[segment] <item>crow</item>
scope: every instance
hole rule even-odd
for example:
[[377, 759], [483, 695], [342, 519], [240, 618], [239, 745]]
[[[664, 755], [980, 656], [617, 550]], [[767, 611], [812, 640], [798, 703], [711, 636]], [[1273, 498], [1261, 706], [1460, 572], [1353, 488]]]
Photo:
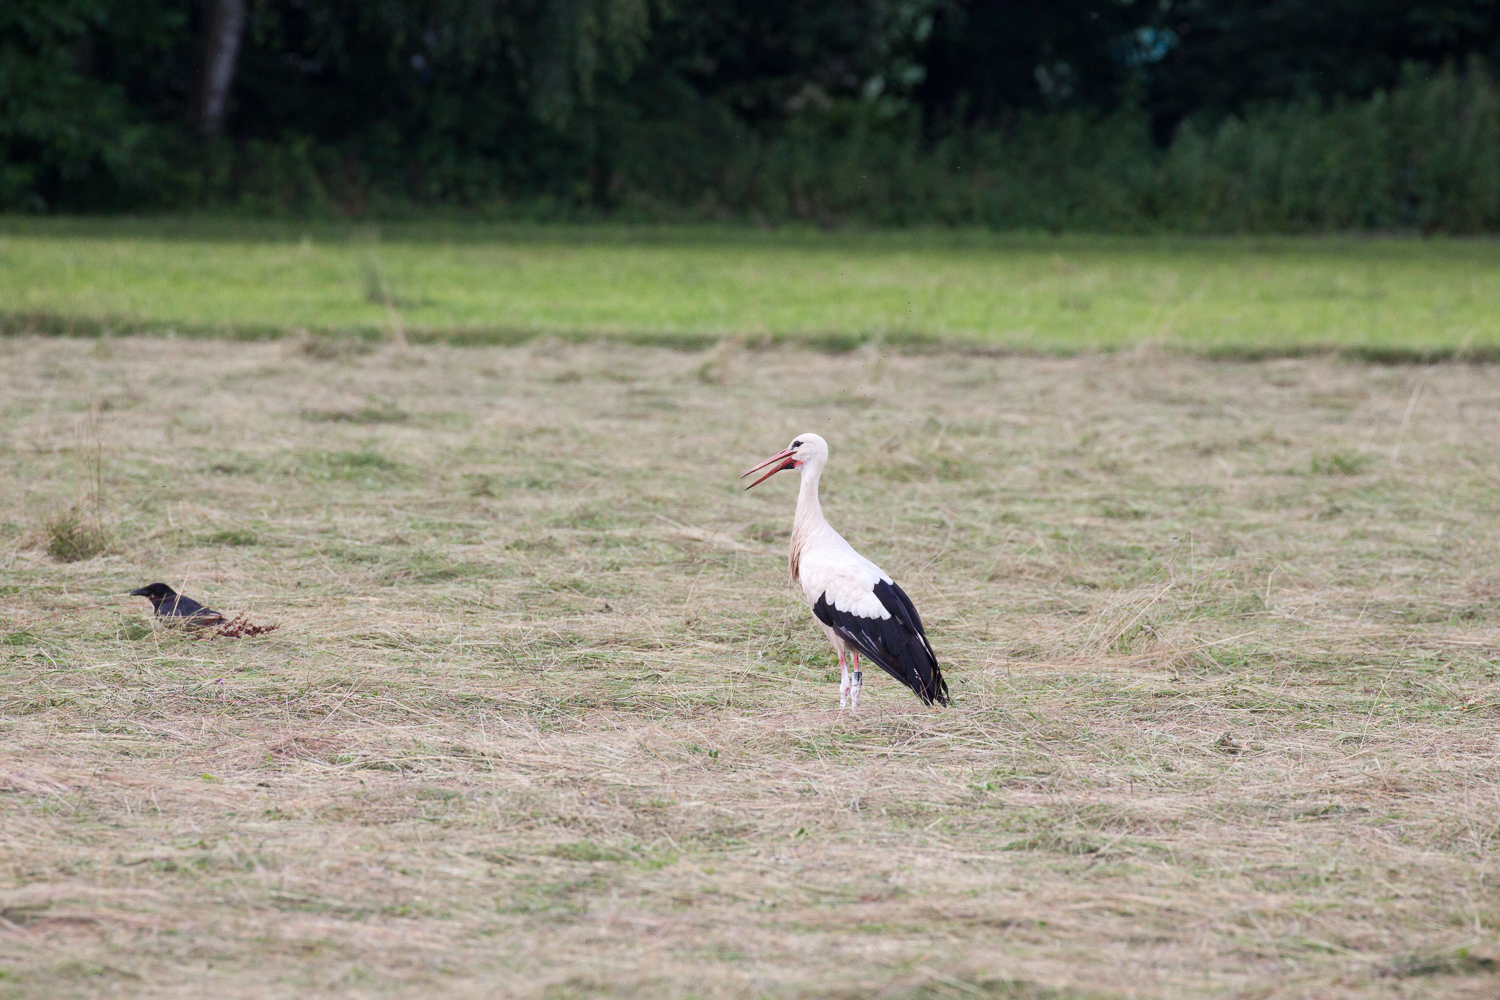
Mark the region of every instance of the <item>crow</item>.
[[156, 616], [184, 620], [186, 624], [196, 627], [216, 627], [226, 624], [227, 619], [220, 613], [184, 595], [179, 595], [164, 583], [157, 582], [131, 591], [129, 595], [146, 597], [151, 601]]

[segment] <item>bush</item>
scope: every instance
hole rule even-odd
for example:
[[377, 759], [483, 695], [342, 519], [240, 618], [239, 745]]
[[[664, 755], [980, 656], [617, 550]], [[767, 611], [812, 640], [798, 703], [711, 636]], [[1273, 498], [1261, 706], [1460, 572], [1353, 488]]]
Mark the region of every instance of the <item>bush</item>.
[[1262, 110], [1209, 128], [1186, 124], [1162, 159], [1162, 184], [1169, 209], [1163, 217], [1177, 228], [1222, 231], [1286, 231], [1414, 228], [1461, 233], [1488, 231], [1500, 226], [1500, 93], [1482, 65], [1474, 62], [1462, 77], [1450, 70], [1424, 78], [1411, 70], [1402, 87], [1361, 102], [1324, 107], [1315, 102]]
[[901, 225], [932, 223], [1011, 229], [1115, 231], [1163, 230], [1219, 233], [1394, 229], [1471, 233], [1500, 230], [1500, 88], [1477, 60], [1464, 73], [1408, 71], [1401, 86], [1363, 101], [1322, 104], [1314, 99], [1211, 122], [1187, 120], [1164, 150], [1152, 143], [1147, 117], [1130, 109], [1103, 116], [1080, 112], [1022, 113], [1003, 126], [956, 130], [936, 140], [923, 139], [923, 124], [913, 109], [891, 113], [875, 102], [844, 101], [805, 111], [776, 130], [752, 133], [675, 136], [677, 156], [704, 159], [663, 185], [658, 156], [628, 145], [614, 164], [614, 188], [636, 204], [692, 206], [724, 214], [780, 220]]

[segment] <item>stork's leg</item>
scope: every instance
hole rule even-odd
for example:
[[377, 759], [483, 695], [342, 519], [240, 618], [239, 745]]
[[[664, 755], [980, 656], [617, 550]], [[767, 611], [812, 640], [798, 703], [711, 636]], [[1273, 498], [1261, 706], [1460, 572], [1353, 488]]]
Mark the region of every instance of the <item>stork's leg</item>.
[[852, 659], [853, 671], [850, 686], [850, 692], [851, 708], [857, 709], [862, 685], [862, 673], [859, 663], [859, 654], [851, 650], [849, 654]]
[[841, 669], [840, 694], [840, 710], [846, 707], [851, 688], [851, 683], [849, 671], [845, 661], [845, 651], [839, 650], [839, 661]]

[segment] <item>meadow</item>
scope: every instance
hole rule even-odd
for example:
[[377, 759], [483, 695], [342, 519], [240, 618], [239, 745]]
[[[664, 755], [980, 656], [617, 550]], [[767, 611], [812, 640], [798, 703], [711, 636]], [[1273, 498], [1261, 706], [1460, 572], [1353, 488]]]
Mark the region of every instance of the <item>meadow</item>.
[[[293, 334], [260, 344], [175, 337], [0, 338], [0, 997], [903, 998], [1492, 998], [1500, 988], [1500, 372], [1467, 362], [1387, 367], [1329, 357], [1228, 362], [1172, 352], [1151, 337], [1129, 350], [1062, 357], [891, 352], [877, 343], [837, 354], [729, 337], [707, 352], [538, 335], [517, 346], [460, 347]], [[338, 326], [362, 316], [358, 249], [141, 240], [139, 257], [110, 242], [9, 235], [4, 279], [30, 310], [83, 310], [290, 324], [302, 313]], [[787, 473], [745, 494], [735, 476], [806, 429], [832, 442], [823, 500], [831, 521], [905, 585], [922, 611], [956, 698], [950, 710], [926, 709], [882, 676], [869, 677], [859, 714], [837, 711], [837, 664], [785, 574], [794, 482]], [[1343, 272], [1369, 293], [1296, 306], [1433, 316], [1431, 302], [1483, 301], [1479, 244], [1300, 245], [1325, 271], [1280, 278], [1326, 288]], [[203, 640], [154, 624], [130, 589], [155, 579], [279, 629], [258, 639]], [[816, 331], [839, 308], [895, 323], [890, 287], [925, 288], [932, 274], [882, 251], [874, 294], [785, 314], [767, 298], [758, 322]], [[1034, 301], [1083, 330], [1092, 312], [1058, 307], [1065, 272], [1031, 249]], [[548, 301], [533, 285], [536, 327], [587, 325], [588, 294]], [[610, 276], [592, 247], [555, 247], [553, 275]], [[730, 323], [732, 310], [709, 297], [675, 303], [683, 330]], [[733, 251], [767, 283], [819, 280], [752, 248]], [[1172, 266], [1210, 286], [1231, 257], [1208, 245]], [[457, 303], [452, 287], [414, 280], [382, 242], [401, 293]], [[299, 299], [299, 254], [348, 286]], [[203, 290], [233, 285], [234, 308], [172, 284], [201, 255]], [[921, 259], [979, 278], [983, 269], [953, 249]], [[977, 306], [933, 292], [923, 305], [958, 319]]]
[[1261, 357], [1324, 351], [1374, 359], [1493, 358], [1500, 354], [1500, 246], [1489, 240], [1330, 238], [1226, 238], [1011, 236], [962, 231], [839, 233], [723, 227], [511, 227], [413, 222], [366, 226], [214, 220], [9, 220], [0, 221], [0, 331], [93, 334], [141, 331], [261, 339], [305, 332], [414, 342], [517, 343], [537, 335], [705, 346], [734, 335], [755, 343], [790, 339], [844, 350], [869, 340], [997, 352], [1058, 353], [1129, 348], [1143, 343], [1210, 356]]

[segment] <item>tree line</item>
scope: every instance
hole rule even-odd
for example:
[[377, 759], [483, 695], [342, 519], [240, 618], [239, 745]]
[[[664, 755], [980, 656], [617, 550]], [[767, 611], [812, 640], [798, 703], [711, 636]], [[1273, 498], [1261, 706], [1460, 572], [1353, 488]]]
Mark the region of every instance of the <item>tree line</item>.
[[222, 209], [267, 213], [386, 214], [441, 209], [501, 217], [750, 218], [1068, 228], [1255, 230], [1396, 227], [1473, 231], [1500, 228], [1500, 123], [1490, 67], [1500, 55], [1500, 0], [388, 0], [10, 0], [0, 7], [0, 209], [80, 212]]

